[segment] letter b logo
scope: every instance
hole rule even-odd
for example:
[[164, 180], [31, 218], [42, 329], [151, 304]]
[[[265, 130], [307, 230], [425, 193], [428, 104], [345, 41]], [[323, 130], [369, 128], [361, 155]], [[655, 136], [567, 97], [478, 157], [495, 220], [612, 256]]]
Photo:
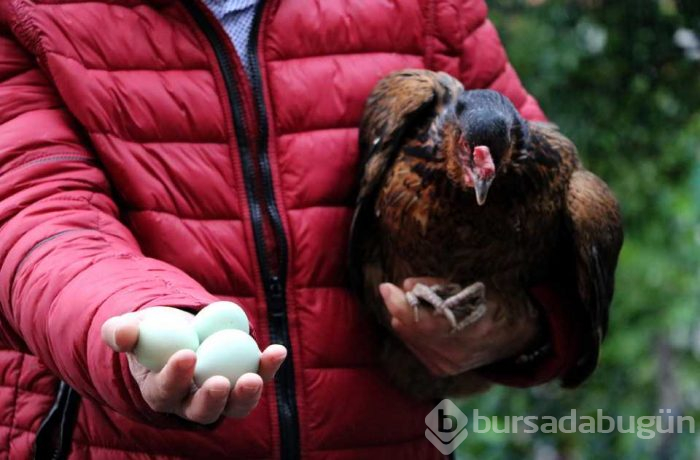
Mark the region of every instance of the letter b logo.
[[428, 428], [425, 432], [427, 438], [443, 455], [447, 455], [451, 453], [465, 440], [468, 435], [466, 427], [469, 418], [449, 399], [444, 399], [427, 415], [425, 420]]
[[443, 432], [449, 433], [453, 431], [457, 425], [457, 418], [452, 415], [445, 414], [445, 410], [440, 408], [438, 411], [438, 431]]

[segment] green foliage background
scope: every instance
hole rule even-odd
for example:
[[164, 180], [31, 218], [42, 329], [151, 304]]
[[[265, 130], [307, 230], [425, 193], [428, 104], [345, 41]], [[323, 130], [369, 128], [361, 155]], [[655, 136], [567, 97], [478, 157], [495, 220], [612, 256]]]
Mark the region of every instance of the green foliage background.
[[[672, 409], [674, 415], [691, 415], [700, 424], [700, 207], [700, 49], [682, 38], [692, 31], [700, 36], [700, 0], [494, 0], [489, 2], [491, 18], [500, 32], [512, 62], [529, 91], [537, 97], [546, 113], [577, 144], [587, 167], [603, 178], [615, 191], [623, 208], [626, 237], [617, 273], [617, 286], [608, 338], [604, 344], [599, 369], [585, 385], [576, 390], [561, 390], [554, 384], [528, 390], [502, 388], [462, 401], [459, 406], [471, 417], [473, 408], [490, 417], [507, 415], [564, 416], [575, 408], [578, 415], [595, 415], [598, 408], [608, 416], [659, 416], [659, 409]], [[694, 434], [657, 435], [651, 440], [640, 439], [636, 434], [524, 433], [522, 423], [519, 434], [471, 433], [458, 452], [458, 458], [557, 458], [588, 459], [700, 458], [700, 425]]]

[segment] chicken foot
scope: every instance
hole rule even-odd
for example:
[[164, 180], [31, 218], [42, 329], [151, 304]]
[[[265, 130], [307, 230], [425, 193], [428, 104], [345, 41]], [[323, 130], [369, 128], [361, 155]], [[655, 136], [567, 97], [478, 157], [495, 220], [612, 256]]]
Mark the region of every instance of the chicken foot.
[[[454, 333], [479, 320], [486, 313], [485, 285], [479, 281], [463, 289], [458, 284], [435, 285], [429, 286], [418, 282], [406, 295], [407, 302], [414, 308], [414, 318], [417, 323], [419, 319], [419, 310], [422, 300], [435, 308], [434, 315], [444, 315], [452, 327], [451, 332]], [[468, 314], [458, 321], [455, 315], [455, 309], [458, 313], [464, 310]]]

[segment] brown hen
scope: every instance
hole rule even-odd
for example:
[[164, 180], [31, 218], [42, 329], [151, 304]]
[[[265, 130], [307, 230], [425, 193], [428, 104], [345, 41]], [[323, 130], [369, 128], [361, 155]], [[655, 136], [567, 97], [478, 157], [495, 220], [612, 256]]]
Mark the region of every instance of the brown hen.
[[[564, 386], [576, 386], [590, 375], [596, 366], [599, 346], [606, 330], [614, 283], [614, 274], [623, 237], [618, 203], [604, 182], [582, 167], [574, 145], [553, 124], [526, 122], [506, 97], [491, 90], [465, 91], [459, 81], [446, 74], [422, 70], [406, 70], [389, 75], [378, 83], [367, 102], [360, 130], [360, 149], [364, 157], [359, 193], [352, 229], [350, 253], [352, 276], [362, 301], [386, 326], [387, 314], [377, 287], [385, 281], [399, 285], [408, 277], [434, 277], [448, 280], [447, 286], [416, 286], [406, 297], [417, 310], [427, 307], [446, 316], [456, 331], [476, 321], [486, 312], [486, 298], [496, 299], [508, 321], [519, 321], [536, 312], [527, 288], [544, 281], [555, 282], [573, 291], [572, 317], [585, 318], [579, 325], [586, 340], [586, 353], [562, 378]], [[391, 334], [387, 332], [385, 360], [390, 374], [398, 385], [419, 398], [433, 398], [481, 387], [481, 379], [473, 372], [446, 378], [435, 377]]]

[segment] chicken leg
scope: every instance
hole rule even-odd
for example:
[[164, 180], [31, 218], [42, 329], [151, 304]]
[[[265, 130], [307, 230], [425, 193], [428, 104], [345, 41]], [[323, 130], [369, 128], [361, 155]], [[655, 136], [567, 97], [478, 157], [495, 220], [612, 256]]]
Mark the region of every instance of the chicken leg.
[[[429, 286], [418, 282], [412, 289], [405, 294], [408, 302], [414, 309], [415, 322], [419, 320], [419, 309], [421, 305], [421, 300], [435, 308], [434, 315], [444, 315], [452, 327], [452, 334], [477, 321], [486, 313], [485, 285], [477, 281], [463, 289], [458, 284], [435, 285]], [[465, 316], [458, 321], [455, 313]]]

